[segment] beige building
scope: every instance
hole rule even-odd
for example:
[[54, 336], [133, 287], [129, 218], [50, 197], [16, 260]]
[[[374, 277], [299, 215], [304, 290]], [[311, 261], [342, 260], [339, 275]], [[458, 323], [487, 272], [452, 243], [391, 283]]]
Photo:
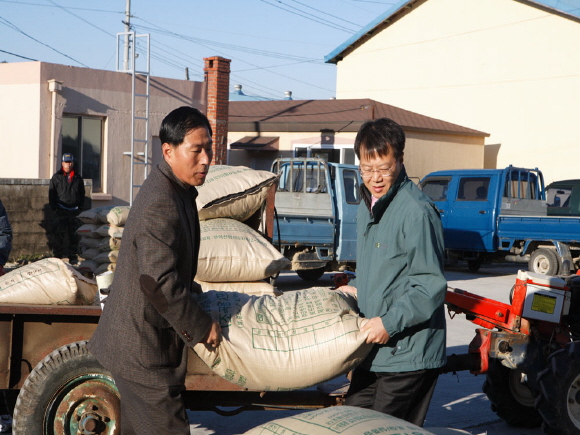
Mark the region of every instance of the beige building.
[[[2, 135], [0, 166], [0, 179], [49, 179], [60, 167], [60, 158], [63, 152], [72, 152], [75, 156], [75, 168], [86, 179], [92, 179], [92, 206], [127, 204], [137, 188], [131, 188], [132, 184], [139, 185], [150, 168], [138, 163], [156, 164], [161, 158], [158, 132], [162, 119], [172, 110], [183, 105], [195, 106], [207, 114], [214, 127], [214, 145], [225, 150], [227, 131], [227, 97], [229, 90], [229, 60], [218, 57], [205, 58], [205, 82], [199, 82], [150, 77], [148, 90], [146, 76], [137, 77], [133, 94], [132, 74], [67, 66], [40, 62], [0, 63], [0, 128]], [[225, 151], [215, 150], [215, 163], [225, 163]], [[132, 165], [131, 148], [132, 137], [135, 144], [133, 155], [137, 164]], [[133, 123], [132, 103], [134, 99], [136, 119]], [[130, 175], [132, 166], [134, 170], [133, 182]], [[145, 103], [149, 99], [148, 115]], [[143, 146], [148, 141], [147, 152]]]
[[[580, 109], [580, 1], [470, 0], [409, 0], [396, 2], [392, 8], [327, 56], [325, 61], [337, 64], [337, 99], [369, 98], [429, 116], [490, 133], [486, 140], [485, 166], [495, 168], [510, 165], [541, 168], [547, 182], [579, 176], [576, 163], [580, 157], [580, 137], [576, 123]], [[452, 161], [439, 160], [437, 170], [452, 167]]]
[[416, 181], [432, 171], [448, 165], [455, 168], [470, 167], [483, 168], [484, 143], [487, 133], [425, 116], [373, 100], [361, 98], [344, 100], [290, 100], [268, 101], [229, 101], [228, 165], [242, 165], [267, 171], [276, 157], [322, 157], [331, 162], [358, 164], [353, 148], [356, 132], [365, 121], [385, 117], [391, 118], [400, 124], [405, 131], [407, 140], [404, 159], [408, 175]]

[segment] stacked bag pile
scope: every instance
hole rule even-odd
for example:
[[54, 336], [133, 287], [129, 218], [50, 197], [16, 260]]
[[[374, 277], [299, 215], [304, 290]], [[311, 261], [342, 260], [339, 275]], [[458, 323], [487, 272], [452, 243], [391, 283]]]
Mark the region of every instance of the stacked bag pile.
[[76, 269], [85, 274], [89, 274], [98, 275], [107, 271], [114, 271], [121, 242], [124, 226], [127, 219], [130, 208], [129, 206], [104, 206], [91, 209], [80, 213], [78, 217], [83, 224], [78, 228], [77, 233], [80, 237], [80, 256], [82, 260]]
[[277, 182], [277, 175], [268, 171], [254, 170], [243, 166], [211, 165], [205, 184], [198, 188], [197, 208], [199, 213], [201, 232], [201, 240], [196, 280], [204, 291], [212, 290], [229, 291], [252, 294], [274, 294], [276, 290], [265, 280], [275, 275], [281, 270], [289, 268], [290, 263], [262, 234], [257, 226], [261, 225], [262, 208], [265, 204], [269, 189]]
[[262, 391], [280, 391], [305, 388], [327, 381], [346, 373], [361, 362], [373, 347], [365, 343], [367, 335], [359, 330], [366, 320], [358, 315], [355, 295], [319, 287], [278, 294], [265, 280], [292, 265], [251, 223], [256, 213], [260, 216], [270, 187], [277, 181], [277, 176], [267, 171], [256, 171], [244, 167], [212, 166], [204, 185], [199, 187], [198, 206], [201, 228], [201, 242], [196, 280], [205, 292], [197, 297], [204, 310], [221, 324], [223, 340], [216, 349], [199, 342], [193, 348], [197, 355], [219, 376], [243, 388]]

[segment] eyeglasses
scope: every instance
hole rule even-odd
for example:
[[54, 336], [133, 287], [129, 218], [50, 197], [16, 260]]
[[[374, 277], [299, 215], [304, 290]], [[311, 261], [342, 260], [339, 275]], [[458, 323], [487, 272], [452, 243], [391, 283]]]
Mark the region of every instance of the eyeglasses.
[[364, 169], [360, 167], [358, 168], [359, 173], [363, 179], [368, 179], [372, 178], [374, 173], [376, 172], [380, 173], [381, 176], [386, 177], [392, 176], [392, 175], [396, 168], [397, 164], [397, 162], [394, 163], [394, 164], [387, 168], [369, 169]]

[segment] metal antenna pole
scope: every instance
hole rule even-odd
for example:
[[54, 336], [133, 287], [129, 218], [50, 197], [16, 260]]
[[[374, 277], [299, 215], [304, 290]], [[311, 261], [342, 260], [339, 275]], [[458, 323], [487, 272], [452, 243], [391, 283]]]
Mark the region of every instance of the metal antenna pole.
[[130, 19], [131, 15], [130, 12], [131, 2], [130, 0], [126, 0], [125, 21], [124, 20], [125, 28], [125, 32], [124, 57], [124, 69], [125, 71], [129, 70], [129, 56], [130, 48], [129, 50], [130, 39], [129, 35], [130, 29]]

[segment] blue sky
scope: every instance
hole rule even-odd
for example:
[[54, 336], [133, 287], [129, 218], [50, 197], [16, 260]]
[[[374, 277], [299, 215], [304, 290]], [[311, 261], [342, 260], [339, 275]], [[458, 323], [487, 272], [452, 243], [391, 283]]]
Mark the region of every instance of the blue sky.
[[[245, 94], [282, 99], [285, 91], [293, 91], [293, 99], [327, 99], [335, 96], [335, 65], [324, 64], [324, 57], [371, 21], [391, 7], [395, 0], [131, 0], [131, 24], [137, 34], [150, 34], [151, 74], [157, 76], [185, 79], [187, 66], [190, 80], [203, 80], [203, 58], [217, 55], [232, 59], [231, 87], [241, 83]], [[32, 60], [98, 69], [115, 70], [117, 62], [117, 32], [124, 32], [126, 0], [0, 0], [0, 62], [19, 62]]]

